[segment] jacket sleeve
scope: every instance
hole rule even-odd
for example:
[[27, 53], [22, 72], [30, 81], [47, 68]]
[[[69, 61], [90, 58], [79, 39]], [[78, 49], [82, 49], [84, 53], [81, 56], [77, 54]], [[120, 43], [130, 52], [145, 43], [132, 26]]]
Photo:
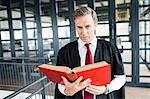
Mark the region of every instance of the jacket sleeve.
[[113, 71], [111, 72], [115, 73], [112, 75], [124, 75], [124, 69], [122, 60], [120, 52], [116, 45], [112, 45], [112, 52], [113, 56], [112, 54], [113, 58]]
[[[56, 65], [58, 66], [62, 66], [65, 65], [64, 51], [61, 49], [60, 50], [58, 53]], [[64, 99], [66, 96], [61, 93], [58, 88], [58, 84], [56, 84], [55, 89], [55, 94], [54, 99]]]

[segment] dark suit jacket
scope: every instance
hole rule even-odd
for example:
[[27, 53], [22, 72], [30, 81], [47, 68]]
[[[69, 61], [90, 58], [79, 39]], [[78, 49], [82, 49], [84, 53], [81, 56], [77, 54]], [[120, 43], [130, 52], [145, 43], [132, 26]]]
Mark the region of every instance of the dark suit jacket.
[[[116, 46], [107, 41], [101, 40], [98, 39], [97, 44], [97, 46], [94, 58], [94, 63], [99, 62], [104, 60], [111, 64], [111, 74], [113, 80], [114, 75], [124, 75], [123, 63], [122, 62], [121, 56], [119, 52], [119, 51]], [[66, 45], [60, 49], [57, 58], [57, 65], [60, 66], [62, 65], [67, 66], [71, 68], [73, 68], [77, 66], [80, 66], [80, 58], [78, 50], [78, 45], [77, 40]], [[97, 94], [96, 99], [125, 99], [124, 89], [124, 85], [120, 90], [114, 91], [110, 93], [107, 95], [98, 95]], [[62, 94], [60, 92], [57, 85], [56, 84], [55, 93], [55, 99], [83, 99], [82, 96], [82, 91], [80, 91], [73, 96], [69, 97]]]

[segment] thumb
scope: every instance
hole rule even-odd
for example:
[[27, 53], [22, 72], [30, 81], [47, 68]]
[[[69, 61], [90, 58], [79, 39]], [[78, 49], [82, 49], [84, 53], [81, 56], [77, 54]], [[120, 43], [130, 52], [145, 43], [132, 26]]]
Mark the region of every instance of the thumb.
[[83, 78], [81, 75], [74, 83], [77, 84], [79, 84]]
[[65, 85], [69, 84], [68, 83], [68, 81], [65, 77], [61, 76], [62, 79]]

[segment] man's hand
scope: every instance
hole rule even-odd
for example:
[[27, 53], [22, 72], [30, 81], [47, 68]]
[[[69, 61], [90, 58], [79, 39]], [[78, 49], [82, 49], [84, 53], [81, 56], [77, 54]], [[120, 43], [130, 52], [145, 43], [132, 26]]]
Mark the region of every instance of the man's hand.
[[89, 78], [85, 80], [82, 82], [81, 81], [83, 77], [81, 77], [83, 76], [79, 77], [76, 81], [71, 83], [72, 82], [70, 82], [64, 77], [62, 77], [62, 79], [64, 83], [65, 87], [65, 91], [64, 91], [67, 96], [72, 96], [79, 91], [85, 88], [90, 85], [91, 79], [89, 79]]
[[97, 95], [104, 94], [105, 92], [106, 87], [104, 86], [99, 86], [91, 85], [87, 87], [86, 87], [85, 91], [86, 91], [92, 94]]

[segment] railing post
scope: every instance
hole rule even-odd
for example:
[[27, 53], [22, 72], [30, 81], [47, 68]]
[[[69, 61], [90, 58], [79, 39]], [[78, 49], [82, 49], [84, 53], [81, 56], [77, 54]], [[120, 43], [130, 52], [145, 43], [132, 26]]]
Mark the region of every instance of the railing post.
[[24, 87], [27, 83], [26, 82], [26, 77], [25, 68], [24, 64], [25, 66], [24, 60], [23, 58], [22, 62], [22, 66], [23, 76], [23, 81]]

